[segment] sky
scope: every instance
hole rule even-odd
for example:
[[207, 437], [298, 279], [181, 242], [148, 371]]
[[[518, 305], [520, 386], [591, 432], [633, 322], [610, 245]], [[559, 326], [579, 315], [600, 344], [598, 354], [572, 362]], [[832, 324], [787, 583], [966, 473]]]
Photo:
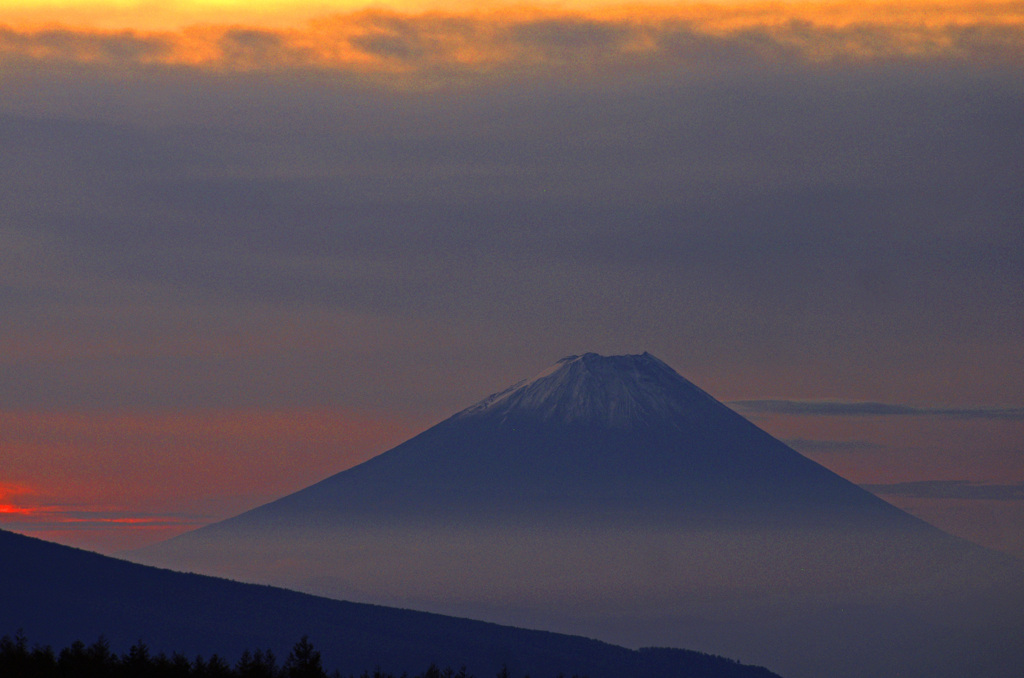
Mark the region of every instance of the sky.
[[105, 553], [137, 547], [252, 508], [369, 458], [482, 398], [571, 354], [649, 352], [814, 460], [949, 531], [1024, 558], [1024, 77], [1024, 2], [437, 2], [5, 0], [0, 21], [0, 527]]

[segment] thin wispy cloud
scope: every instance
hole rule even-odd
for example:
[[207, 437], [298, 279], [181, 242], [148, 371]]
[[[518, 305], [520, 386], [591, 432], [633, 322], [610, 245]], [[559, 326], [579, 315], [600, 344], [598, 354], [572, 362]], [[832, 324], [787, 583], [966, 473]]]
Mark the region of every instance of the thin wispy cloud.
[[817, 440], [797, 438], [782, 441], [797, 450], [809, 452], [849, 452], [870, 451], [884, 449], [884, 445], [864, 440]]
[[932, 480], [882, 484], [865, 484], [860, 486], [874, 494], [926, 499], [958, 499], [1012, 501], [1024, 501], [1024, 483], [1001, 484], [991, 483], [980, 483], [962, 480]]
[[211, 521], [211, 516], [178, 512], [152, 512], [133, 510], [121, 507], [100, 507], [56, 502], [29, 485], [18, 483], [0, 483], [0, 527], [20, 532], [49, 531], [56, 529], [94, 529], [98, 527], [115, 526], [138, 528], [183, 528], [201, 525]]
[[960, 419], [1008, 420], [1015, 421], [1024, 420], [1024, 408], [1016, 407], [977, 406], [958, 407], [926, 406], [865, 401], [812, 400], [765, 399], [730, 401], [730, 405], [743, 412], [754, 414], [779, 414], [801, 416], [862, 416], [933, 417]]
[[4, 507], [0, 507], [0, 525], [5, 529], [26, 533], [41, 531], [80, 529], [92, 529], [115, 526], [143, 529], [147, 528], [160, 529], [197, 527], [211, 522], [212, 518], [209, 516], [174, 513], [168, 514], [153, 514], [128, 511], [95, 511], [80, 509], [64, 509], [52, 507], [22, 508], [15, 510], [8, 510]]

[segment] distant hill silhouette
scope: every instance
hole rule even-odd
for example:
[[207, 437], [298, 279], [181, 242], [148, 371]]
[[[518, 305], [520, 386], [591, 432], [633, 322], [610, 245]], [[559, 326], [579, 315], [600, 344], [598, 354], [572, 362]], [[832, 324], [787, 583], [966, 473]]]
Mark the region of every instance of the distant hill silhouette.
[[3, 531], [0, 531], [0, 635], [13, 635], [22, 629], [31, 642], [62, 648], [79, 639], [89, 644], [103, 635], [117, 653], [142, 640], [152, 652], [217, 655], [235, 661], [245, 649], [270, 649], [283, 661], [298, 638], [307, 634], [322, 655], [325, 668], [355, 675], [378, 668], [388, 673], [421, 672], [431, 665], [462, 667], [479, 678], [490, 678], [506, 667], [511, 677], [585, 674], [591, 678], [772, 678], [773, 672], [694, 652], [657, 649], [635, 651], [584, 638], [520, 629], [432, 614], [330, 600], [285, 590], [151, 568]]
[[1024, 564], [951, 536], [894, 507], [803, 456], [749, 422], [649, 354], [606, 357], [592, 354], [567, 357], [538, 375], [492, 395], [378, 457], [262, 507], [130, 555], [143, 562], [283, 585], [332, 597], [401, 606], [598, 637], [621, 644], [692, 647], [769, 666], [794, 677], [960, 678], [965, 675], [1017, 678], [1024, 661], [1024, 618]]

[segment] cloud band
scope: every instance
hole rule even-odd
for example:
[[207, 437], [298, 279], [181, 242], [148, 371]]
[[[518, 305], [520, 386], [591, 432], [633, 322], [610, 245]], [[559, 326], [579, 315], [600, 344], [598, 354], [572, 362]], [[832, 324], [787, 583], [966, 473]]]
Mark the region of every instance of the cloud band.
[[919, 481], [888, 484], [866, 484], [860, 486], [875, 494], [927, 499], [959, 499], [1013, 501], [1024, 501], [1024, 483], [1006, 484], [992, 484], [958, 480], [936, 481]]
[[802, 416], [906, 416], [915, 417], [926, 416], [957, 419], [1024, 420], [1024, 408], [983, 406], [953, 407], [923, 406], [865, 401], [804, 400], [765, 399], [732, 401], [730, 405], [740, 411], [753, 414], [778, 414]]

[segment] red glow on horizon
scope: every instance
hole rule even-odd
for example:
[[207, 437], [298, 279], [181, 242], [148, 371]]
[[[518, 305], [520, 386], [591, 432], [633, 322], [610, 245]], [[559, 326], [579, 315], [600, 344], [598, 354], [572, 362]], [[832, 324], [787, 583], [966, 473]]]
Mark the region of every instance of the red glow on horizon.
[[32, 515], [37, 511], [31, 508], [16, 506], [8, 504], [0, 504], [0, 514]]
[[0, 528], [55, 540], [65, 544], [105, 551], [129, 549], [237, 514], [297, 490], [369, 458], [416, 432], [422, 424], [357, 410], [297, 409], [283, 410], [213, 410], [186, 412], [58, 412], [0, 411], [0, 463], [11, 480], [0, 480]]
[[22, 501], [17, 499], [37, 494], [27, 485], [0, 482], [0, 520], [2, 520], [4, 515], [30, 516], [38, 514], [40, 507], [28, 506]]

